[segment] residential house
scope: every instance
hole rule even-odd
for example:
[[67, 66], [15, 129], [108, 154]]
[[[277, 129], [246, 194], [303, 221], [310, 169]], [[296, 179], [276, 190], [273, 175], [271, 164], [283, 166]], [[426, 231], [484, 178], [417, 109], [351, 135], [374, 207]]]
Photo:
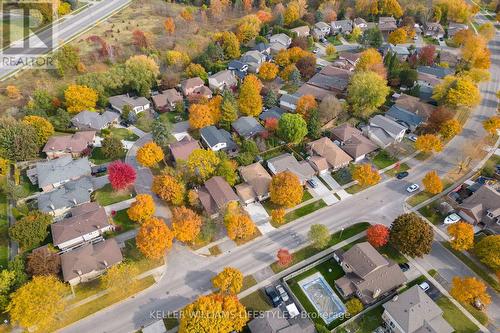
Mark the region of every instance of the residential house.
[[349, 165], [349, 163], [353, 159], [327, 137], [323, 137], [319, 139], [311, 142], [307, 144], [308, 153], [313, 157], [309, 161], [311, 165], [317, 172], [322, 173], [338, 170]]
[[431, 38], [438, 39], [443, 38], [445, 33], [444, 29], [440, 23], [436, 22], [425, 22], [423, 26], [423, 30], [424, 36], [429, 37], [433, 37]]
[[198, 141], [193, 139], [188, 136], [177, 142], [168, 145], [173, 159], [176, 164], [181, 160], [186, 161], [192, 152], [197, 149], [202, 149]]
[[102, 113], [85, 110], [72, 117], [71, 121], [72, 125], [78, 130], [88, 130], [99, 131], [106, 128], [110, 127], [112, 125], [117, 123], [120, 116], [117, 112], [106, 111]]
[[385, 116], [393, 120], [409, 129], [411, 132], [415, 131], [418, 126], [423, 123], [423, 118], [420, 116], [407, 110], [400, 106], [396, 105], [392, 105], [390, 109], [385, 113]]
[[204, 81], [199, 77], [195, 77], [184, 80], [180, 83], [182, 92], [184, 96], [191, 98], [205, 98], [209, 99], [212, 98], [212, 92], [209, 88], [204, 85]]
[[324, 22], [320, 21], [321, 22], [317, 22], [314, 26], [314, 35], [318, 38], [320, 39], [330, 35], [331, 30], [331, 26], [328, 24]]
[[454, 69], [446, 68], [434, 65], [435, 66], [417, 66], [417, 83], [421, 86], [426, 86], [432, 88], [441, 82], [441, 81], [445, 76], [454, 74]]
[[118, 242], [113, 238], [91, 244], [87, 244], [79, 248], [66, 252], [61, 255], [61, 267], [63, 276], [63, 280], [73, 286], [83, 282], [87, 282], [92, 280], [103, 274], [107, 269], [121, 262], [123, 258]]
[[265, 55], [265, 56], [269, 56], [271, 53], [270, 44], [261, 42], [258, 42], [253, 48], [253, 50], [256, 50], [261, 53]]
[[132, 112], [137, 115], [139, 113], [150, 109], [150, 104], [149, 100], [144, 97], [136, 96], [131, 96], [128, 94], [118, 95], [109, 97], [109, 102], [112, 108], [116, 110], [121, 113], [123, 113], [123, 107], [127, 105], [130, 107]]
[[325, 97], [329, 95], [333, 95], [341, 97], [345, 96], [350, 78], [354, 74], [351, 71], [335, 67], [328, 65], [321, 70], [320, 72], [315, 74], [307, 83], [303, 85], [297, 90], [296, 95], [300, 96], [307, 95], [313, 95], [319, 102]]
[[353, 28], [356, 27], [360, 28], [363, 32], [364, 31], [368, 29], [368, 24], [365, 19], [364, 19], [360, 17], [356, 17], [358, 18], [354, 18], [353, 23]]
[[91, 170], [88, 158], [86, 157], [74, 160], [69, 156], [63, 156], [63, 157], [56, 159], [43, 162], [37, 162], [35, 167], [27, 171], [27, 174], [31, 182], [34, 184], [38, 183], [39, 188], [46, 192], [53, 190], [72, 180], [76, 180], [82, 177], [91, 175]]
[[392, 32], [397, 29], [397, 27], [396, 20], [392, 16], [390, 17], [379, 17], [378, 27], [382, 34], [386, 37]]
[[366, 136], [380, 147], [385, 148], [392, 144], [397, 142], [401, 142], [405, 134], [407, 129], [406, 127], [387, 117], [380, 115], [376, 115], [369, 120], [369, 124], [363, 128], [363, 132], [365, 136]]
[[388, 54], [395, 54], [397, 59], [400, 61], [405, 62], [408, 58], [410, 54], [410, 53], [407, 47], [400, 45], [387, 44], [384, 49], [384, 57]]
[[198, 189], [199, 199], [202, 205], [209, 216], [213, 218], [219, 215], [220, 212], [224, 210], [228, 203], [240, 200], [236, 194], [228, 183], [223, 178], [219, 176], [215, 176], [206, 181], [204, 185]]
[[436, 108], [436, 107], [432, 105], [421, 100], [417, 97], [405, 94], [401, 94], [395, 101], [395, 105], [406, 110], [415, 114], [421, 117], [424, 123], [429, 118], [432, 113]]
[[359, 61], [361, 54], [362, 53], [345, 52], [341, 52], [339, 53], [339, 57], [338, 59], [347, 61], [348, 63], [354, 67], [356, 66]]
[[297, 37], [308, 37], [310, 34], [310, 30], [309, 26], [302, 26], [298, 27], [291, 29], [292, 32], [296, 34]]
[[95, 202], [90, 202], [72, 208], [69, 212], [71, 216], [60, 221], [50, 225], [52, 234], [53, 244], [61, 250], [67, 250], [102, 237], [104, 233], [113, 230], [113, 225], [110, 224], [109, 219], [104, 208]]
[[48, 159], [54, 159], [66, 156], [77, 158], [83, 156], [84, 153], [89, 151], [90, 147], [94, 144], [96, 131], [84, 131], [82, 132], [77, 132], [71, 135], [53, 136], [49, 138], [42, 151], [46, 154]]
[[320, 76], [315, 78], [311, 78], [315, 84], [311, 84], [307, 83], [303, 84], [296, 92], [295, 94], [299, 96], [310, 95], [314, 96], [316, 100], [320, 102], [327, 96], [331, 95], [335, 95], [333, 92], [322, 87], [320, 85], [326, 86], [330, 83], [331, 79], [325, 76]]
[[443, 50], [441, 50], [438, 55], [439, 59], [439, 64], [444, 63], [448, 64], [448, 66], [452, 68], [456, 67], [459, 61], [459, 57], [455, 54], [451, 52]]
[[456, 331], [443, 317], [443, 311], [418, 285], [414, 285], [409, 289], [383, 304], [384, 311], [382, 314], [382, 318], [391, 332], [396, 333], [411, 333], [427, 332], [450, 333]]
[[242, 166], [238, 168], [240, 175], [244, 182], [235, 186], [236, 191], [242, 202], [246, 204], [267, 199], [269, 196], [269, 185], [272, 179], [272, 178], [263, 166], [258, 162], [246, 166]]
[[47, 213], [51, 214], [54, 218], [58, 219], [68, 212], [71, 208], [91, 201], [90, 194], [95, 189], [89, 177], [82, 177], [82, 178], [72, 181], [67, 182], [60, 187], [52, 191], [43, 193], [38, 196], [37, 199], [38, 210]]
[[258, 73], [262, 64], [266, 61], [266, 56], [258, 51], [254, 50], [249, 50], [251, 51], [248, 51], [244, 54], [243, 55], [240, 60], [246, 64], [248, 65], [248, 71], [251, 73]]
[[304, 320], [296, 322], [289, 322], [282, 314], [280, 308], [274, 308], [270, 310], [258, 316], [257, 316], [248, 323], [248, 327], [251, 333], [315, 333], [316, 331], [313, 324], [311, 320]]
[[182, 95], [175, 89], [168, 89], [157, 95], [151, 97], [156, 110], [161, 113], [171, 111], [175, 109], [176, 104], [184, 102]]
[[233, 130], [241, 137], [245, 139], [249, 139], [265, 131], [264, 127], [253, 117], [247, 116], [243, 116], [238, 119], [231, 124]]
[[331, 32], [334, 34], [340, 33], [341, 34], [349, 34], [352, 32], [353, 28], [353, 21], [349, 19], [345, 19], [347, 20], [343, 20], [333, 21], [331, 23]]
[[262, 121], [264, 121], [269, 118], [280, 119], [281, 117], [285, 112], [283, 109], [274, 106], [266, 110], [259, 115], [259, 119]]
[[473, 224], [478, 224], [480, 223], [485, 226], [491, 226], [500, 225], [500, 192], [496, 189], [489, 185], [483, 185], [469, 197], [463, 200], [463, 201], [459, 206], [459, 215], [466, 221]]
[[232, 139], [230, 133], [223, 129], [219, 129], [212, 125], [205, 127], [200, 130], [201, 139], [205, 146], [214, 151], [224, 150], [230, 153], [234, 153], [238, 147]]
[[174, 124], [173, 127], [171, 134], [174, 136], [177, 141], [180, 141], [185, 138], [188, 137], [190, 138], [188, 131], [190, 127], [189, 125], [189, 121], [182, 121]]
[[387, 295], [394, 291], [407, 281], [406, 277], [399, 267], [397, 263], [381, 255], [372, 245], [367, 242], [362, 242], [356, 244], [344, 253], [340, 250], [335, 251], [335, 255], [339, 260], [339, 262], [346, 275], [334, 281], [335, 287], [345, 299], [351, 296], [356, 296], [365, 304], [370, 304]]
[[214, 91], [222, 91], [227, 89], [231, 89], [237, 86], [238, 81], [234, 73], [230, 70], [224, 70], [209, 76], [208, 80], [209, 84], [209, 88]]
[[285, 109], [283, 110], [293, 111], [296, 109], [298, 100], [300, 96], [296, 94], [285, 94], [280, 97], [280, 108]]
[[469, 26], [466, 24], [454, 22], [449, 22], [448, 25], [447, 34], [448, 38], [453, 38], [457, 32], [464, 30], [468, 30]]
[[299, 180], [303, 186], [308, 179], [312, 178], [315, 174], [314, 170], [307, 161], [298, 161], [291, 153], [286, 153], [273, 158], [272, 158], [267, 161], [267, 165], [272, 174], [275, 175], [281, 172], [289, 171], [295, 174], [299, 179]]
[[275, 34], [270, 37], [269, 40], [271, 44], [274, 43], [279, 43], [283, 45], [287, 48], [289, 47], [292, 41], [292, 38], [287, 35], [283, 33], [278, 33], [280, 34]]
[[228, 65], [228, 70], [231, 70], [238, 79], [242, 80], [247, 75], [248, 69], [248, 64], [244, 63], [243, 61], [237, 60], [231, 60]]
[[353, 158], [354, 162], [358, 162], [364, 159], [366, 155], [378, 149], [378, 146], [364, 136], [363, 136], [362, 132], [348, 124], [349, 123], [345, 123], [333, 129], [331, 132], [334, 143], [339, 145], [341, 149], [345, 151], [349, 155]]

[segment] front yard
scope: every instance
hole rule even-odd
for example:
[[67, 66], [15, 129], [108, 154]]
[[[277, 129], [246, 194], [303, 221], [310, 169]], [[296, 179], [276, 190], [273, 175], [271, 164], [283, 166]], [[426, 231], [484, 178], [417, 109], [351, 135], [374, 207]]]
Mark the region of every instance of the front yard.
[[[96, 165], [104, 164], [105, 163], [112, 162], [113, 160], [109, 158], [104, 155], [101, 147], [96, 147], [92, 149], [92, 153], [89, 159], [92, 162]], [[118, 158], [122, 160], [125, 156], [125, 152], [123, 155]]]
[[[265, 208], [269, 215], [272, 211], [273, 210], [281, 207], [277, 205], [273, 203], [272, 203], [270, 199], [264, 200], [266, 201], [261, 202], [262, 206]], [[302, 200], [301, 202], [304, 202], [313, 198], [313, 196], [306, 190], [304, 190]]]
[[[407, 203], [411, 206], [414, 207], [418, 205], [435, 196], [435, 194], [432, 194], [423, 190], [413, 195], [407, 199]], [[443, 191], [453, 184], [450, 180], [444, 178], [443, 183]]]
[[112, 218], [115, 225], [115, 234], [119, 234], [127, 231], [135, 229], [139, 227], [139, 224], [129, 219], [127, 212], [127, 208], [123, 210], [117, 211], [115, 215]]
[[111, 135], [120, 139], [120, 140], [131, 141], [135, 141], [139, 139], [139, 137], [130, 130], [126, 128], [110, 128], [109, 130]]
[[375, 166], [380, 170], [385, 168], [391, 165], [397, 163], [398, 159], [390, 155], [387, 151], [383, 150], [381, 150], [378, 154], [373, 157], [372, 161]]
[[106, 184], [105, 186], [97, 190], [93, 194], [94, 200], [98, 202], [102, 206], [106, 206], [126, 200], [131, 199], [134, 195], [134, 191], [131, 189], [119, 191], [115, 191], [110, 184]]
[[461, 310], [456, 307], [447, 297], [441, 296], [436, 302], [439, 307], [444, 311], [443, 316], [446, 321], [454, 328], [456, 332], [465, 333], [471, 333], [478, 332], [479, 328], [473, 323], [463, 314]]

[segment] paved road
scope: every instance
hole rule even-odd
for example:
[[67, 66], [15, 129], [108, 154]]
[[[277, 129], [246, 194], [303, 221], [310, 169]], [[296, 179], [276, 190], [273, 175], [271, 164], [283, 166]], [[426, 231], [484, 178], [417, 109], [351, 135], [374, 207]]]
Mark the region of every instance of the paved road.
[[[344, 200], [333, 206], [325, 208], [264, 235], [250, 243], [235, 249], [222, 257], [201, 257], [189, 251], [183, 246], [176, 243], [168, 256], [166, 272], [162, 280], [146, 291], [126, 301], [119, 303], [82, 320], [62, 330], [64, 332], [133, 332], [170, 311], [176, 311], [195, 299], [198, 295], [210, 290], [210, 277], [226, 266], [233, 266], [239, 269], [246, 275], [257, 271], [273, 262], [278, 249], [284, 247], [293, 251], [305, 243], [310, 225], [320, 223], [327, 225], [330, 230], [334, 231], [360, 221], [367, 221], [389, 225], [393, 219], [405, 211], [404, 202], [407, 196], [405, 189], [408, 184], [415, 182], [419, 183], [423, 176], [430, 170], [436, 170], [442, 175], [456, 167], [461, 155], [463, 143], [486, 136], [481, 123], [486, 118], [496, 113], [497, 104], [495, 94], [499, 87], [500, 59], [500, 40], [497, 36], [490, 44], [492, 54], [491, 81], [480, 86], [483, 98], [481, 105], [477, 107], [465, 125], [461, 134], [453, 139], [441, 153], [412, 169], [408, 178], [404, 180], [389, 179], [365, 191]], [[500, 322], [499, 314], [488, 312], [495, 321]], [[451, 276], [443, 274], [445, 278]], [[442, 257], [441, 261], [448, 260]]]
[[[75, 36], [98, 23], [98, 22], [129, 3], [131, 0], [104, 0], [92, 3], [90, 7], [76, 14], [66, 18], [55, 24], [54, 35], [54, 40], [59, 42], [62, 41], [68, 41]], [[35, 45], [41, 47], [42, 43], [47, 44], [52, 37], [52, 31], [46, 30], [35, 36], [31, 36], [29, 40], [30, 45]], [[20, 69], [21, 69], [21, 65], [14, 67], [5, 67], [0, 61], [0, 81], [5, 79]], [[42, 48], [41, 51], [35, 52], [36, 55], [43, 55], [46, 51]], [[3, 52], [7, 53], [8, 49]]]

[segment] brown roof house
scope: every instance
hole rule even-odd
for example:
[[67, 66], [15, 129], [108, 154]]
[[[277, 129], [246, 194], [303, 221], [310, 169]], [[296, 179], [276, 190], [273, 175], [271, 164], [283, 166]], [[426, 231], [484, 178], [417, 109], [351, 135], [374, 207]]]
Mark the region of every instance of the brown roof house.
[[245, 166], [239, 167], [239, 172], [244, 182], [244, 183], [235, 186], [236, 191], [242, 202], [246, 204], [267, 199], [269, 196], [269, 185], [272, 179], [272, 178], [264, 167], [258, 162]]
[[267, 161], [267, 165], [272, 174], [275, 175], [281, 172], [285, 171], [289, 171], [295, 174], [299, 179], [299, 180], [303, 186], [306, 182], [306, 181], [314, 176], [316, 172], [310, 165], [307, 161], [298, 161], [291, 153], [286, 153], [273, 158], [272, 158]]
[[198, 189], [199, 198], [205, 210], [209, 216], [213, 218], [219, 215], [220, 211], [224, 210], [228, 203], [239, 200], [238, 196], [235, 193], [229, 184], [220, 176], [216, 176], [211, 178], [205, 182], [204, 186]]
[[93, 240], [102, 236], [105, 232], [113, 230], [113, 226], [109, 223], [109, 219], [104, 208], [94, 202], [90, 202], [75, 207], [70, 210], [71, 217], [64, 219], [59, 222], [51, 224], [52, 236], [54, 245], [62, 250], [66, 250], [80, 245]]
[[379, 17], [378, 27], [384, 36], [386, 36], [393, 31], [397, 29], [396, 20], [392, 16], [390, 17]]
[[187, 161], [190, 154], [196, 149], [202, 149], [198, 141], [188, 136], [177, 142], [170, 144], [169, 146], [173, 160], [177, 163], [181, 160]]
[[382, 318], [391, 332], [404, 333], [424, 333], [422, 332], [450, 333], [455, 331], [443, 317], [443, 311], [417, 284], [409, 289], [395, 297], [391, 300], [383, 304], [384, 311], [382, 315]]
[[385, 258], [371, 245], [367, 242], [363, 242], [355, 245], [350, 249], [343, 253], [340, 251], [336, 251], [334, 257], [336, 256], [345, 274], [344, 276], [334, 281], [336, 288], [344, 298], [354, 295], [360, 299], [364, 304], [368, 304], [372, 303], [381, 297], [389, 294], [407, 281], [405, 276], [399, 267], [397, 263]]
[[352, 158], [328, 138], [323, 137], [319, 139], [314, 141], [307, 144], [308, 150], [310, 155], [315, 158], [311, 158], [309, 161], [314, 169], [320, 173], [323, 173], [336, 170], [348, 166], [349, 162], [352, 161]]
[[395, 102], [396, 105], [421, 117], [425, 122], [429, 118], [432, 113], [436, 108], [436, 107], [421, 100], [417, 97], [405, 94], [401, 94], [399, 98]]
[[363, 136], [362, 132], [357, 129], [346, 123], [337, 127], [332, 130], [332, 138], [334, 142], [339, 144], [340, 148], [353, 158], [355, 162], [360, 161], [364, 159], [366, 155], [378, 149], [378, 146], [364, 136]]
[[71, 285], [76, 285], [82, 282], [87, 282], [96, 278], [105, 272], [110, 267], [121, 262], [123, 257], [118, 244], [115, 239], [111, 238], [112, 239], [105, 240], [95, 243], [90, 243], [71, 251], [66, 252], [61, 255], [61, 265], [64, 281], [69, 283]]
[[436, 22], [425, 22], [423, 26], [423, 30], [424, 36], [432, 37], [432, 38], [436, 39], [443, 38], [445, 33], [444, 29], [440, 23]]
[[180, 83], [182, 93], [187, 97], [197, 97], [212, 98], [212, 91], [208, 87], [204, 85], [204, 81], [199, 77], [190, 78], [185, 80]]
[[47, 142], [43, 149], [43, 151], [47, 156], [50, 159], [58, 158], [62, 156], [71, 156], [74, 158], [81, 157], [86, 150], [94, 144], [95, 137], [96, 131], [84, 131], [82, 132], [77, 132], [71, 135], [55, 136], [50, 137]]
[[476, 224], [481, 222], [488, 226], [489, 225], [500, 225], [500, 193], [494, 188], [488, 185], [483, 185], [469, 197], [465, 199], [459, 207], [459, 215], [466, 221], [470, 223]]
[[175, 89], [169, 89], [164, 91], [160, 94], [151, 97], [156, 110], [161, 113], [170, 111], [174, 110], [177, 103], [182, 103], [183, 99], [182, 95]]

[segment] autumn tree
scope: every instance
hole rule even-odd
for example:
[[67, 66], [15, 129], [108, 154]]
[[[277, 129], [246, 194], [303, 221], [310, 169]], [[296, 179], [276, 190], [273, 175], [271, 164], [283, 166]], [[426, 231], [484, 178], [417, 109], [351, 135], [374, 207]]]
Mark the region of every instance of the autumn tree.
[[307, 124], [300, 114], [284, 113], [278, 122], [278, 136], [284, 140], [288, 143], [300, 143], [307, 134]]
[[227, 233], [229, 238], [234, 241], [244, 239], [249, 237], [255, 233], [256, 227], [254, 223], [246, 213], [242, 212], [232, 213], [227, 216], [226, 223]]
[[451, 239], [450, 244], [452, 248], [458, 251], [468, 250], [474, 247], [474, 229], [472, 225], [462, 221], [458, 222], [448, 226], [447, 230], [449, 234]]
[[332, 44], [328, 44], [325, 50], [326, 55], [328, 56], [332, 56], [337, 52], [335, 46]]
[[180, 69], [184, 68], [190, 63], [190, 59], [188, 55], [185, 53], [180, 51], [174, 50], [168, 50], [165, 54], [165, 60], [167, 65], [174, 68], [175, 69]]
[[18, 242], [20, 246], [24, 250], [28, 250], [39, 246], [48, 235], [47, 227], [52, 223], [52, 216], [46, 213], [38, 211], [33, 211], [21, 218], [13, 225], [9, 229], [9, 237]]
[[[141, 96], [147, 96], [149, 93], [159, 74], [159, 67], [154, 58], [144, 55], [135, 55], [126, 60], [124, 69], [124, 73], [122, 74], [122, 71], [116, 74], [118, 80], [125, 80], [129, 88], [137, 92]], [[126, 77], [121, 77], [124, 74]]]
[[300, 182], [299, 178], [293, 173], [289, 171], [285, 171], [277, 174], [273, 176], [269, 189], [270, 191], [271, 202], [278, 205], [288, 208], [294, 207], [302, 201], [303, 193], [303, 187]]
[[493, 136], [500, 130], [500, 116], [491, 116], [493, 117], [487, 119], [482, 122], [483, 127], [486, 132]]
[[290, 2], [287, 6], [284, 15], [284, 24], [289, 25], [300, 18], [299, 9], [299, 5], [295, 2]]
[[487, 286], [480, 280], [474, 277], [462, 277], [455, 276], [452, 280], [452, 285], [450, 291], [451, 296], [455, 298], [458, 301], [465, 304], [474, 305], [475, 301], [480, 301], [483, 305], [488, 306], [491, 302], [491, 298], [487, 292]]
[[367, 230], [366, 232], [367, 236], [367, 240], [373, 247], [378, 248], [383, 246], [386, 245], [389, 240], [389, 228], [381, 224], [374, 224], [376, 225], [371, 225]]
[[462, 130], [462, 126], [461, 125], [457, 119], [451, 119], [442, 124], [442, 125], [439, 131], [443, 139], [450, 139], [457, 135]]
[[164, 154], [162, 148], [152, 141], [150, 141], [138, 149], [136, 157], [138, 163], [143, 166], [147, 167], [151, 167], [155, 166], [164, 159]]
[[132, 32], [132, 36], [133, 44], [138, 48], [142, 50], [146, 50], [151, 49], [153, 45], [152, 40], [152, 34], [149, 32], [137, 29]]
[[378, 65], [383, 64], [383, 60], [381, 55], [377, 50], [373, 48], [369, 48], [361, 53], [355, 69], [357, 72], [364, 71], [373, 71], [374, 66]]
[[363, 187], [367, 186], [371, 186], [376, 184], [380, 182], [381, 178], [380, 174], [379, 174], [378, 170], [374, 169], [369, 163], [355, 165], [352, 175], [352, 178], [357, 181], [359, 185]]
[[93, 110], [95, 107], [98, 99], [98, 95], [96, 91], [86, 86], [81, 85], [71, 84], [67, 88], [64, 93], [66, 104], [67, 109], [69, 113], [78, 113], [84, 110]]
[[130, 206], [127, 211], [127, 214], [130, 220], [140, 223], [145, 220], [150, 218], [154, 215], [155, 211], [155, 204], [152, 196], [148, 194], [138, 194], [135, 198], [135, 200]]
[[6, 310], [9, 313], [11, 321], [27, 330], [36, 327], [37, 331], [43, 331], [48, 329], [56, 320], [57, 316], [65, 311], [68, 290], [65, 284], [59, 281], [59, 279], [53, 276], [34, 276], [32, 280], [22, 286], [11, 295], [11, 301]]
[[293, 260], [292, 254], [290, 254], [290, 252], [286, 249], [282, 248], [278, 250], [277, 255], [277, 261], [279, 266], [282, 267], [287, 267]]
[[224, 53], [226, 59], [235, 59], [240, 57], [240, 43], [237, 37], [233, 32], [229, 31], [224, 31], [215, 34], [214, 38], [216, 42], [220, 45]]
[[357, 73], [352, 77], [348, 87], [348, 96], [347, 98], [352, 110], [353, 114], [363, 118], [367, 118], [376, 111], [379, 107], [385, 103], [386, 98], [390, 91], [390, 89], [387, 85], [387, 81], [376, 73], [370, 71], [364, 72]]
[[102, 141], [101, 146], [101, 150], [104, 156], [111, 160], [116, 160], [121, 158], [125, 156], [126, 150], [124, 149], [122, 141], [118, 137], [111, 135], [110, 136], [106, 136]]
[[200, 232], [202, 221], [201, 217], [196, 213], [192, 210], [183, 206], [175, 207], [172, 211], [172, 224], [173, 232], [178, 240], [184, 242], [190, 243], [194, 241]]
[[464, 43], [461, 49], [461, 54], [462, 58], [470, 67], [475, 68], [488, 69], [492, 63], [490, 59], [491, 53], [487, 46], [487, 42], [485, 38], [481, 36], [472, 35], [464, 41]]
[[199, 183], [203, 183], [210, 178], [216, 174], [217, 168], [221, 161], [215, 152], [211, 150], [201, 149], [196, 149], [189, 155], [186, 166], [188, 174]]
[[247, 15], [241, 18], [236, 30], [236, 34], [240, 42], [244, 44], [248, 42], [258, 36], [261, 26], [261, 22], [256, 15]]
[[302, 57], [297, 61], [295, 65], [304, 81], [309, 80], [316, 72], [316, 58], [313, 54], [309, 54], [307, 55]]
[[173, 18], [171, 17], [167, 17], [169, 18], [166, 18], [163, 24], [166, 32], [170, 35], [174, 34], [176, 26]]
[[430, 116], [427, 121], [425, 128], [425, 133], [438, 133], [445, 123], [450, 120], [454, 118], [454, 113], [449, 109], [443, 106], [442, 106], [433, 110]]
[[481, 262], [489, 267], [494, 271], [500, 271], [500, 235], [490, 235], [483, 238], [478, 242], [474, 248], [474, 253], [477, 255]]
[[221, 126], [228, 130], [230, 129], [231, 123], [238, 119], [238, 104], [234, 96], [231, 92], [226, 90], [223, 94], [223, 99], [221, 105], [221, 121], [220, 119]]
[[162, 218], [152, 217], [151, 218], [144, 220], [137, 234], [136, 239], [137, 249], [146, 257], [150, 259], [161, 259], [165, 254], [166, 250], [171, 248], [174, 235], [172, 231], [168, 228]]
[[273, 223], [278, 224], [283, 224], [285, 221], [285, 217], [286, 213], [285, 209], [281, 208], [276, 208], [271, 211], [271, 219]]
[[241, 331], [248, 321], [248, 315], [244, 306], [240, 303], [235, 295], [209, 294], [211, 295], [201, 296], [195, 301], [184, 308], [181, 312], [180, 318], [179, 333], [204, 332], [217, 332], [224, 333], [237, 332]]
[[467, 76], [446, 76], [441, 83], [434, 87], [432, 98], [439, 102], [439, 103], [455, 109], [461, 106], [470, 107], [474, 107], [478, 105], [481, 99], [479, 90], [474, 82]]
[[125, 295], [128, 291], [133, 290], [137, 287], [139, 283], [136, 277], [140, 272], [138, 266], [131, 263], [126, 262], [122, 262], [107, 269], [106, 273], [100, 278], [100, 284], [102, 288], [106, 290], [111, 294], [116, 297], [118, 295]]
[[404, 27], [400, 27], [402, 28], [399, 28], [390, 33], [388, 37], [388, 42], [395, 45], [397, 44], [401, 44], [406, 43], [406, 42], [408, 38], [407, 31]]
[[214, 119], [211, 113], [209, 106], [206, 104], [192, 104], [189, 108], [189, 123], [191, 128], [198, 129], [215, 124]]
[[166, 201], [175, 205], [181, 205], [184, 201], [185, 193], [186, 189], [184, 184], [172, 176], [166, 173], [161, 173], [163, 174], [158, 175], [153, 178], [152, 191], [162, 199]]
[[271, 81], [275, 79], [279, 71], [279, 67], [275, 64], [270, 62], [264, 62], [261, 66], [259, 70], [259, 78], [265, 81]]
[[243, 286], [243, 275], [238, 269], [231, 267], [225, 267], [222, 271], [212, 278], [212, 283], [213, 287], [217, 289], [219, 293], [226, 294], [230, 294], [235, 295], [239, 293]]
[[208, 79], [208, 75], [205, 69], [202, 65], [194, 63], [190, 63], [186, 68], [184, 72], [184, 75], [188, 78], [198, 77], [205, 81]]
[[437, 136], [433, 134], [426, 134], [418, 137], [415, 143], [415, 148], [425, 153], [436, 152], [440, 152], [443, 148], [443, 144], [440, 138]]
[[250, 116], [258, 116], [262, 111], [262, 98], [260, 94], [262, 85], [259, 79], [255, 75], [251, 74], [245, 77], [241, 86], [240, 91], [238, 102], [239, 111], [245, 115]]
[[430, 171], [423, 177], [422, 182], [424, 186], [426, 191], [431, 194], [436, 194], [441, 193], [443, 189], [443, 185], [442, 181], [438, 175], [436, 171], [432, 170], [434, 171]]
[[328, 246], [331, 237], [328, 229], [325, 225], [321, 224], [312, 224], [308, 233], [308, 238], [314, 248], [319, 249], [323, 249]]
[[309, 116], [309, 112], [313, 109], [317, 109], [318, 105], [313, 95], [303, 95], [298, 99], [296, 109], [296, 113], [300, 114], [303, 118], [307, 120]]
[[418, 55], [418, 63], [422, 65], [429, 66], [433, 65], [436, 54], [436, 47], [433, 45], [427, 45], [425, 46], [419, 50]]
[[23, 123], [31, 126], [35, 129], [38, 139], [38, 145], [43, 146], [47, 141], [54, 133], [54, 128], [52, 124], [46, 119], [42, 117], [34, 115], [30, 115], [23, 118]]
[[407, 213], [401, 215], [394, 220], [391, 226], [390, 231], [389, 241], [391, 245], [404, 254], [414, 257], [421, 257], [425, 254], [430, 253], [434, 236], [432, 227], [424, 221], [424, 220], [414, 213]]
[[132, 185], [135, 181], [136, 177], [136, 172], [134, 168], [130, 165], [126, 163], [119, 161], [113, 161], [108, 167], [108, 178], [113, 189], [116, 190], [123, 190], [127, 188]]
[[27, 257], [26, 266], [26, 272], [32, 276], [43, 275], [52, 275], [57, 277], [59, 275], [61, 268], [61, 264], [59, 255], [55, 251], [53, 252], [49, 248], [45, 249], [38, 249], [31, 252]]
[[18, 88], [14, 85], [8, 85], [5, 89], [6, 96], [10, 99], [15, 100], [16, 100], [22, 97], [21, 93]]
[[326, 95], [323, 99], [319, 105], [318, 110], [320, 123], [324, 124], [336, 118], [340, 115], [343, 110], [344, 106], [342, 102], [333, 95]]
[[351, 316], [353, 316], [359, 313], [364, 309], [364, 305], [363, 304], [358, 298], [354, 297], [347, 301], [345, 304], [347, 311]]
[[478, 31], [481, 36], [488, 41], [492, 40], [495, 37], [496, 31], [494, 24], [491, 22], [486, 22], [479, 27]]

